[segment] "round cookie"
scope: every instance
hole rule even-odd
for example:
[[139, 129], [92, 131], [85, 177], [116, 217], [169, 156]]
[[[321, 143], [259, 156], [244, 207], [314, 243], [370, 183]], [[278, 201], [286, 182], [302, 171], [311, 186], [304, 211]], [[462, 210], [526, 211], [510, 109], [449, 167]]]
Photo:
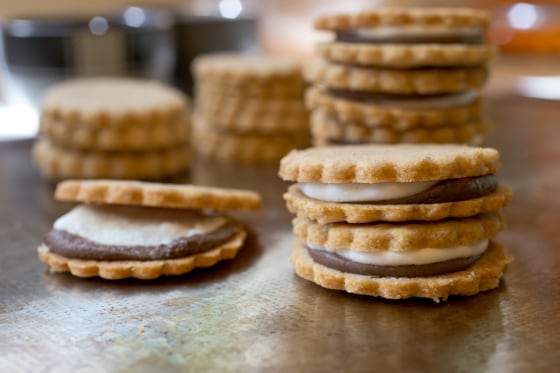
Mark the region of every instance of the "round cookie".
[[137, 125], [152, 125], [156, 123], [176, 122], [184, 119], [187, 109], [187, 102], [185, 97], [180, 91], [154, 81], [125, 78], [82, 78], [67, 81], [58, 84], [47, 90], [42, 99], [41, 110], [43, 114], [53, 119], [82, 126], [101, 127], [133, 127]]

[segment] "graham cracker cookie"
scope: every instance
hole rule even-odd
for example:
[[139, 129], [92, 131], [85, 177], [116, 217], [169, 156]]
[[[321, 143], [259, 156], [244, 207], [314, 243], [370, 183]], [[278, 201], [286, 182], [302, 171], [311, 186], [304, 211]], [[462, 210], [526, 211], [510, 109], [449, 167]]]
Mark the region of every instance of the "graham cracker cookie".
[[50, 251], [46, 245], [42, 244], [38, 249], [38, 254], [40, 261], [48, 265], [52, 272], [69, 272], [76, 277], [91, 277], [98, 276], [105, 279], [114, 280], [129, 278], [134, 278], [146, 280], [171, 275], [182, 275], [198, 267], [210, 267], [222, 260], [234, 258], [242, 246], [246, 236], [246, 232], [242, 230], [226, 242], [213, 249], [182, 258], [144, 261], [131, 260], [119, 261], [88, 260], [68, 258]]
[[366, 66], [371, 66], [391, 68], [399, 68], [449, 66], [474, 66], [487, 64], [497, 53], [497, 49], [494, 45], [428, 44], [376, 44], [333, 42], [319, 44], [317, 48], [318, 55], [324, 59], [337, 63]]
[[493, 148], [478, 148], [461, 145], [445, 144], [447, 145], [395, 144], [393, 145], [363, 145], [343, 146], [324, 148], [313, 148], [291, 152], [281, 160], [279, 174], [282, 179], [299, 182], [344, 183], [406, 182], [450, 179], [491, 174], [495, 173], [499, 166], [499, 153]]
[[165, 123], [155, 123], [149, 126], [109, 127], [97, 127], [85, 126], [60, 120], [52, 120], [49, 116], [41, 118], [40, 127], [40, 135], [48, 138], [52, 141], [65, 147], [86, 150], [113, 151], [128, 151], [152, 150], [172, 147], [187, 143], [189, 136], [189, 122], [187, 118], [178, 121]]
[[323, 60], [314, 60], [304, 65], [303, 72], [305, 79], [316, 84], [323, 85], [331, 88], [362, 91], [402, 94], [432, 94], [449, 93], [482, 88], [487, 78], [487, 71], [485, 67], [442, 68], [410, 69], [393, 69], [351, 66], [331, 63]]
[[415, 128], [403, 131], [399, 131], [382, 127], [372, 128], [356, 122], [340, 122], [335, 118], [326, 114], [321, 108], [313, 111], [310, 119], [311, 133], [314, 138], [322, 138], [351, 143], [467, 143], [477, 136], [480, 136], [486, 133], [489, 127], [486, 123], [482, 122], [465, 123], [443, 126], [427, 128]]
[[450, 247], [472, 245], [493, 237], [504, 228], [503, 218], [498, 213], [489, 213], [472, 217], [434, 221], [393, 223], [350, 224], [344, 223], [321, 224], [300, 216], [296, 217], [293, 221], [293, 234], [303, 242], [333, 249], [341, 249], [365, 252], [388, 251], [401, 252], [429, 248], [444, 249]]
[[264, 164], [275, 164], [292, 149], [305, 146], [309, 140], [308, 132], [300, 132], [299, 134], [290, 136], [282, 135], [271, 135], [265, 136], [249, 134], [231, 133], [217, 131], [211, 127], [203, 120], [195, 118], [194, 133], [194, 146], [199, 153], [207, 157], [233, 163]]
[[98, 152], [71, 150], [53, 145], [48, 139], [40, 138], [33, 146], [33, 159], [35, 164], [44, 176], [50, 179], [83, 178], [109, 178], [132, 179], [157, 179], [176, 175], [186, 171], [190, 162], [190, 152], [186, 144], [162, 150], [130, 152]]
[[157, 82], [145, 80], [125, 78], [80, 78], [59, 83], [47, 90], [42, 99], [41, 112], [45, 115], [55, 120], [97, 127], [118, 126], [133, 127], [137, 125], [152, 125], [156, 123], [176, 122], [184, 118], [188, 108], [186, 98], [180, 91]]
[[379, 8], [379, 9], [360, 12], [352, 14], [346, 13], [342, 13], [327, 15], [317, 18], [314, 24], [315, 29], [320, 30], [335, 30], [361, 28], [368, 28], [384, 26], [399, 26], [414, 25], [456, 27], [463, 26], [485, 28], [489, 25], [489, 14], [484, 11], [467, 8]]
[[325, 202], [305, 196], [297, 185], [292, 185], [284, 195], [289, 211], [305, 218], [316, 221], [320, 224], [325, 224], [339, 222], [345, 222], [354, 224], [367, 223], [378, 221], [394, 222], [417, 221], [434, 221], [451, 217], [460, 218], [473, 216], [484, 213], [496, 212], [509, 204], [511, 197], [511, 189], [500, 185], [495, 192], [481, 197], [460, 201], [440, 203], [385, 205], [381, 204]]
[[398, 104], [385, 104], [380, 100], [368, 102], [362, 102], [333, 96], [324, 90], [317, 87], [309, 87], [306, 92], [305, 99], [308, 109], [313, 110], [320, 108], [330, 115], [336, 117], [339, 121], [348, 122], [359, 122], [372, 127], [390, 127], [400, 131], [420, 127], [432, 127], [477, 121], [482, 118], [481, 100], [477, 97], [471, 102], [461, 103], [444, 107], [429, 107], [430, 99], [424, 99], [425, 107], [404, 107]]
[[261, 199], [258, 193], [246, 190], [228, 189], [204, 186], [156, 183], [150, 182], [111, 180], [66, 180], [58, 184], [55, 191], [55, 199], [62, 201], [75, 201], [89, 203], [115, 204], [173, 208], [225, 210], [229, 209], [244, 210], [258, 210], [261, 206]]
[[299, 78], [301, 67], [299, 62], [286, 58], [261, 55], [247, 55], [231, 53], [218, 53], [199, 56], [192, 62], [192, 71], [196, 77], [204, 79], [208, 78], [239, 81], [259, 81], [282, 80], [288, 78]]
[[342, 272], [314, 262], [306, 249], [300, 242], [296, 242], [291, 252], [291, 261], [298, 276], [315, 283], [321, 287], [338, 290], [343, 290], [347, 292], [391, 299], [402, 299], [414, 297], [429, 298], [436, 302], [447, 300], [449, 296], [454, 295], [470, 296], [488, 290], [497, 288], [507, 266], [513, 259], [507, 252], [504, 246], [491, 241], [490, 245], [481, 258], [464, 270], [447, 274], [427, 277], [400, 278], [394, 277], [375, 277]]

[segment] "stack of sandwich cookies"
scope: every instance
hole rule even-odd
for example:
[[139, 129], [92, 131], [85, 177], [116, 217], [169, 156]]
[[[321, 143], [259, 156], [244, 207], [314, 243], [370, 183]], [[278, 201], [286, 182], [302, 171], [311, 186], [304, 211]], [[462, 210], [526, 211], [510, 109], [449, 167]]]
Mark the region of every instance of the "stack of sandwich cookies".
[[308, 115], [302, 100], [304, 87], [299, 64], [291, 60], [273, 57], [219, 54], [198, 57], [193, 64], [193, 71], [196, 78], [196, 114], [194, 120], [195, 145], [198, 152], [208, 157], [227, 161], [243, 163], [275, 163], [291, 149], [307, 145], [309, 136]]
[[296, 239], [291, 258], [298, 275], [323, 287], [392, 299], [419, 297], [445, 300], [451, 295], [470, 295], [497, 287], [510, 257], [503, 246], [492, 240], [504, 225], [499, 212], [510, 201], [511, 191], [506, 187], [499, 185], [495, 174], [499, 165], [499, 155], [494, 149], [469, 147], [460, 145], [355, 145], [341, 147], [317, 148], [292, 152], [281, 161], [280, 175], [283, 179], [298, 182], [291, 186], [285, 196], [289, 210], [297, 215], [293, 223]]
[[60, 200], [84, 202], [55, 221], [53, 229], [47, 233], [38, 249], [39, 259], [50, 267], [52, 272], [68, 272], [79, 277], [99, 276], [105, 279], [120, 279], [132, 277], [140, 279], [152, 279], [161, 276], [184, 274], [197, 267], [209, 267], [222, 260], [234, 258], [242, 246], [246, 236], [244, 228], [232, 219], [220, 213], [219, 210], [255, 210], [260, 208], [260, 196], [255, 192], [188, 185], [174, 185], [132, 181], [90, 180], [69, 180], [58, 184], [54, 197]]
[[306, 65], [303, 71], [306, 79], [316, 84], [306, 92], [306, 105], [312, 110], [311, 127], [314, 144], [319, 145], [363, 143], [395, 143], [400, 142], [419, 143], [434, 142], [480, 144], [489, 127], [482, 114], [480, 100], [477, 92], [487, 80], [487, 64], [496, 52], [494, 47], [483, 43], [483, 34], [488, 23], [488, 16], [484, 12], [467, 9], [385, 9], [355, 14], [341, 14], [319, 18], [314, 25], [316, 29], [336, 32], [336, 41], [318, 45], [319, 59]]
[[175, 175], [187, 171], [189, 164], [189, 124], [187, 100], [179, 91], [152, 81], [118, 78], [91, 78], [72, 80], [56, 85], [47, 91], [43, 98], [41, 111], [40, 136], [34, 148], [34, 161], [42, 173], [50, 179], [81, 178], [124, 178], [157, 179]]

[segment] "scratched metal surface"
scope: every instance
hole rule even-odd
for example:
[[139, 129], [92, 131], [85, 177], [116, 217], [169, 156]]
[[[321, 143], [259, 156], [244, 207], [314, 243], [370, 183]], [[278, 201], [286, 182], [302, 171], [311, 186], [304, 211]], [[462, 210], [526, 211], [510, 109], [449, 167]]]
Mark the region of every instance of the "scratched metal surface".
[[253, 228], [251, 238], [237, 259], [180, 277], [147, 282], [86, 280], [47, 273], [36, 258], [35, 248], [56, 217], [71, 207], [51, 200], [52, 187], [40, 180], [30, 164], [29, 143], [0, 143], [0, 372], [75, 372], [232, 371], [321, 371], [341, 369], [352, 371], [415, 371], [504, 372], [555, 371], [560, 363], [560, 212], [559, 104], [511, 98], [489, 101], [488, 108], [497, 127], [490, 143], [501, 150], [504, 166], [500, 177], [514, 189], [515, 199], [505, 213], [510, 229], [499, 236], [516, 257], [500, 289], [469, 298], [454, 298], [440, 305], [425, 300], [387, 301], [321, 289], [296, 277], [287, 261], [291, 244], [290, 219], [280, 196], [287, 186], [276, 178], [276, 169], [212, 165], [206, 161], [197, 163], [190, 179], [196, 183], [258, 189], [264, 196], [264, 211], [237, 215]]

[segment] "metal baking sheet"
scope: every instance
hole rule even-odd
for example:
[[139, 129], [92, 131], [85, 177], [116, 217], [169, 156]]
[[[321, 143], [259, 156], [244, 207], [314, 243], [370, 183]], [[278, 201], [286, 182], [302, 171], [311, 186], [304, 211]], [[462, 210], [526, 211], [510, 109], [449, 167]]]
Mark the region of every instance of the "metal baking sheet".
[[285, 371], [411, 371], [506, 372], [555, 371], [560, 363], [560, 235], [559, 230], [560, 188], [559, 106], [555, 103], [512, 98], [489, 101], [490, 116], [497, 128], [489, 143], [501, 149], [504, 166], [499, 176], [514, 189], [514, 200], [505, 213], [509, 229], [499, 236], [516, 258], [509, 268], [500, 289], [470, 297], [454, 297], [441, 305], [428, 300], [390, 301], [323, 289], [296, 277], [287, 258], [293, 241], [290, 218], [281, 196], [288, 185], [276, 177], [276, 168], [223, 165], [198, 160], [189, 178], [193, 183], [254, 189], [264, 194], [264, 208], [261, 212], [234, 214], [252, 228], [248, 243], [236, 259], [182, 276], [146, 282], [131, 280], [112, 282], [49, 274], [36, 257], [36, 247], [54, 220], [73, 205], [52, 201], [53, 186], [41, 180], [30, 163], [30, 142], [0, 143], [0, 372], [50, 372]]

